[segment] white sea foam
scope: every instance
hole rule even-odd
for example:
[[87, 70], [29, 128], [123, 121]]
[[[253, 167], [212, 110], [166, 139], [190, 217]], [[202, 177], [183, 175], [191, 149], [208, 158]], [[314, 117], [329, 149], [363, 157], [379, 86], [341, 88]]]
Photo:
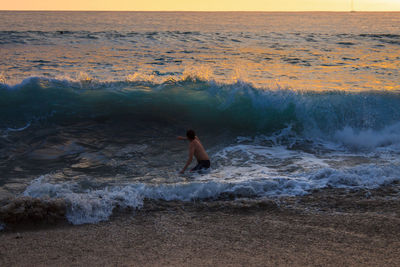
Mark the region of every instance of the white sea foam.
[[106, 188], [102, 190], [87, 190], [81, 191], [77, 183], [68, 183], [52, 184], [46, 181], [52, 175], [44, 175], [33, 181], [27, 188], [23, 194], [29, 196], [39, 198], [62, 198], [66, 200], [68, 204], [67, 218], [72, 224], [95, 223], [101, 221], [107, 220], [117, 206], [122, 207], [127, 207], [138, 208], [142, 206], [143, 197], [140, 196], [139, 191], [134, 188], [126, 187], [118, 187]]
[[368, 130], [357, 130], [352, 128], [348, 126], [341, 130], [336, 132], [335, 137], [337, 141], [341, 142], [347, 146], [357, 149], [372, 149], [380, 147], [394, 146], [399, 147], [400, 145], [400, 122], [391, 125], [386, 127], [378, 131], [379, 130], [366, 129]]
[[327, 168], [315, 171], [314, 173], [310, 174], [310, 179], [314, 186], [319, 187], [324, 187], [328, 185], [335, 187], [346, 187], [369, 188], [376, 188], [382, 185], [389, 184], [395, 181], [400, 181], [400, 165], [386, 165], [380, 166], [373, 164], [366, 164], [340, 170], [336, 170], [331, 168]]
[[95, 223], [101, 221], [107, 220], [116, 207], [126, 208], [129, 207], [134, 209], [142, 207], [144, 198], [171, 201], [171, 200], [190, 201], [201, 199], [210, 199], [217, 198], [223, 193], [238, 197], [254, 197], [266, 195], [295, 194], [304, 194], [309, 187], [308, 183], [281, 179], [274, 179], [270, 180], [264, 179], [236, 182], [215, 181], [168, 184], [144, 184], [140, 183], [121, 186], [108, 187], [101, 190], [91, 190], [79, 191], [77, 184], [69, 183], [55, 184], [51, 184], [46, 181], [46, 176], [43, 176], [33, 181], [29, 187], [25, 190], [24, 195], [33, 197], [44, 198], [62, 198], [66, 200], [67, 204], [67, 218], [72, 224]]
[[196, 177], [190, 182], [183, 182], [168, 184], [154, 184], [134, 183], [117, 186], [112, 186], [101, 189], [83, 190], [75, 183], [66, 182], [57, 184], [48, 182], [52, 175], [42, 176], [32, 182], [25, 191], [24, 195], [33, 197], [46, 198], [64, 198], [67, 203], [67, 218], [72, 224], [94, 223], [108, 219], [116, 207], [137, 209], [142, 207], [144, 199], [191, 201], [209, 199], [214, 199], [225, 196], [250, 198], [268, 196], [272, 197], [307, 194], [310, 190], [329, 186], [341, 188], [374, 188], [400, 180], [400, 165], [386, 165], [380, 166], [372, 164], [365, 164], [341, 169], [325, 168], [318, 168], [311, 171], [297, 172], [280, 176], [266, 168], [261, 168], [257, 166], [221, 168], [203, 176], [201, 180]]
[[23, 131], [24, 130], [30, 127], [31, 123], [29, 121], [24, 127], [16, 128], [7, 128], [6, 131], [13, 132]]

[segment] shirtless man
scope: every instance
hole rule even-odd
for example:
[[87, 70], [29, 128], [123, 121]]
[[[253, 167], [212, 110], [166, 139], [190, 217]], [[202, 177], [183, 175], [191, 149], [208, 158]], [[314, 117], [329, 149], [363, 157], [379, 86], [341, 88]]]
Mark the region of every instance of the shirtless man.
[[180, 172], [182, 175], [193, 160], [193, 155], [195, 156], [198, 162], [198, 164], [192, 169], [189, 171], [198, 171], [204, 169], [208, 169], [210, 166], [210, 161], [208, 155], [205, 150], [200, 141], [193, 130], [188, 130], [186, 134], [186, 137], [178, 136], [177, 138], [180, 140], [189, 140], [189, 157], [184, 167]]

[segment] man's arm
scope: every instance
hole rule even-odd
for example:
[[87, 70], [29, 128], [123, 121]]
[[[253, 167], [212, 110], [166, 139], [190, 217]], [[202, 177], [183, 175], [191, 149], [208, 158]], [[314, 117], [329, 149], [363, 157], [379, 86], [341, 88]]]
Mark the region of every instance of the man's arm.
[[191, 142], [189, 149], [189, 157], [184, 167], [180, 173], [184, 173], [184, 172], [190, 164], [192, 162], [195, 149], [194, 143], [193, 145]]
[[187, 140], [187, 137], [179, 136], [176, 138], [179, 140]]

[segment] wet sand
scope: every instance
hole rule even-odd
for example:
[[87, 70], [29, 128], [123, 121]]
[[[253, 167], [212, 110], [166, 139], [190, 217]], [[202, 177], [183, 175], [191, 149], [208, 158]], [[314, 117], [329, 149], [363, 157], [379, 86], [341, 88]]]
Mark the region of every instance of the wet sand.
[[351, 191], [332, 189], [317, 191], [308, 196], [292, 198], [233, 201], [224, 200], [209, 202], [188, 203], [174, 202], [147, 202], [144, 208], [133, 215], [119, 214], [107, 222], [89, 225], [73, 226], [66, 223], [42, 226], [34, 225], [16, 226], [0, 234], [0, 266], [126, 266], [287, 266], [400, 266], [400, 215], [399, 186], [392, 186], [373, 191]]

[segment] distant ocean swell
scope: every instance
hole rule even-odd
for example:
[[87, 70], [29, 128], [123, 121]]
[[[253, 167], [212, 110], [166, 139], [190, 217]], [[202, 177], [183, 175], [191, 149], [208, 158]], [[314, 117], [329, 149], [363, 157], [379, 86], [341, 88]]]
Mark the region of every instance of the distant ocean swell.
[[[161, 42], [164, 38], [174, 39], [184, 41], [189, 39], [194, 42], [214, 40], [218, 36], [218, 41], [222, 43], [231, 41], [239, 43], [246, 42], [249, 37], [256, 38], [263, 40], [267, 40], [276, 36], [276, 33], [261, 34], [257, 33], [249, 33], [245, 34], [241, 33], [208, 33], [196, 31], [148, 31], [144, 32], [126, 31], [76, 31], [58, 30], [56, 31], [0, 31], [0, 45], [15, 44], [24, 44], [43, 45], [56, 44], [62, 42], [71, 43], [90, 41], [92, 42], [97, 40], [102, 41], [135, 43], [149, 40]], [[400, 35], [396, 34], [375, 33], [367, 34], [356, 34], [340, 33], [330, 36], [341, 41], [337, 43], [341, 45], [354, 45], [354, 40], [365, 41], [363, 40], [376, 41], [382, 43], [400, 45]], [[314, 42], [319, 39], [326, 39], [326, 35], [322, 34], [317, 34], [301, 33], [295, 32], [288, 35], [294, 36], [308, 42]]]
[[[373, 141], [377, 146], [389, 142], [398, 142], [400, 133], [400, 93], [395, 91], [346, 92], [342, 91], [302, 91], [291, 89], [258, 89], [246, 83], [222, 84], [190, 77], [178, 81], [168, 80], [160, 84], [144, 81], [99, 82], [88, 80], [78, 81], [54, 80], [42, 78], [30, 78], [12, 87], [6, 84], [0, 85], [0, 132], [23, 130], [36, 123], [66, 124], [89, 120], [98, 121], [137, 121], [150, 121], [172, 127], [179, 123], [202, 126], [210, 131], [214, 129], [227, 129], [238, 135], [270, 134], [290, 126], [298, 134], [304, 137], [344, 138], [358, 135], [367, 137], [377, 134], [378, 139]], [[389, 138], [383, 140], [379, 133]]]

